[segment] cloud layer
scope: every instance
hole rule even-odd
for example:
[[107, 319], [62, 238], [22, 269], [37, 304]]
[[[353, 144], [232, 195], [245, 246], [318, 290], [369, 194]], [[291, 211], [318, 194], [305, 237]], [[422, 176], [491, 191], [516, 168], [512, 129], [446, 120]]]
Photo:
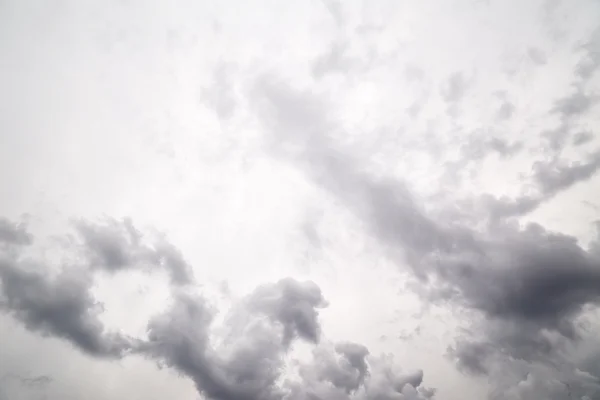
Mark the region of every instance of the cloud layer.
[[[193, 397], [212, 399], [459, 399], [488, 397], [493, 400], [600, 399], [600, 253], [599, 192], [600, 6], [592, 0], [387, 1], [246, 2], [214, 3], [179, 0], [174, 4], [150, 4], [142, 0], [110, 1], [95, 5], [66, 0], [52, 6], [6, 1], [0, 6], [0, 54], [4, 61], [0, 81], [0, 188], [0, 308], [0, 366], [0, 398], [32, 400], [42, 391], [50, 398]], [[168, 235], [148, 229], [157, 226]]]

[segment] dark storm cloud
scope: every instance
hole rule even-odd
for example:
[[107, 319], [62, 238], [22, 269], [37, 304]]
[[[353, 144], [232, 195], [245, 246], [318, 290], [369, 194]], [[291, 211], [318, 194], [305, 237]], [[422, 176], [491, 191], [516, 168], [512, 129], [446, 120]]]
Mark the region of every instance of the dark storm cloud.
[[14, 244], [19, 245], [27, 245], [32, 243], [32, 236], [28, 233], [25, 225], [21, 223], [14, 223], [4, 218], [0, 217], [0, 243]]
[[[268, 82], [263, 79], [258, 84], [257, 99], [263, 102], [256, 111], [271, 134], [270, 143], [276, 155], [300, 166], [320, 185], [361, 219], [370, 233], [391, 249], [402, 248], [412, 269], [419, 278], [435, 277], [435, 284], [422, 293], [429, 293], [430, 299], [448, 299], [459, 305], [478, 312], [486, 322], [484, 326], [494, 326], [496, 330], [486, 329], [482, 334], [482, 340], [469, 345], [468, 341], [455, 349], [456, 358], [472, 370], [486, 372], [485, 356], [500, 351], [511, 357], [537, 359], [551, 352], [554, 343], [545, 339], [547, 332], [567, 340], [576, 339], [577, 331], [574, 320], [585, 305], [600, 302], [600, 258], [580, 246], [574, 237], [547, 231], [535, 223], [522, 228], [497, 218], [493, 227], [478, 232], [462, 221], [447, 222], [428, 216], [417, 204], [403, 182], [376, 179], [363, 172], [352, 156], [335, 146], [328, 137], [335, 125], [326, 116], [327, 109], [320, 99], [308, 93], [299, 92], [279, 83]], [[549, 196], [578, 181], [590, 176], [597, 168], [596, 159], [587, 164], [558, 166], [553, 169], [536, 167], [535, 176], [544, 196]], [[491, 203], [496, 213], [524, 212], [535, 207], [542, 199], [533, 197], [513, 203]]]
[[84, 246], [90, 263], [93, 267], [105, 270], [112, 273], [131, 268], [162, 268], [168, 272], [173, 283], [181, 285], [191, 283], [193, 279], [191, 268], [178, 250], [164, 238], [157, 240], [151, 245], [143, 243], [144, 236], [134, 226], [130, 219], [119, 220], [111, 219], [106, 219], [101, 223], [94, 223], [82, 220], [75, 223], [75, 228], [83, 240]]
[[88, 354], [101, 357], [121, 357], [131, 346], [133, 341], [117, 333], [107, 333], [99, 319], [101, 307], [90, 294], [91, 280], [86, 271], [66, 270], [54, 277], [47, 276], [43, 266], [29, 266], [19, 261], [8, 259], [0, 259], [0, 277], [1, 289], [0, 294], [1, 308], [23, 324], [27, 329], [45, 336], [52, 336], [64, 339]]
[[438, 259], [438, 273], [460, 297], [471, 307], [484, 312], [487, 317], [537, 324], [541, 327], [554, 329], [566, 335], [572, 331], [572, 318], [584, 305], [600, 301], [600, 259], [582, 248], [573, 237], [549, 232], [539, 225], [531, 224], [524, 229], [512, 227], [497, 227], [494, 236], [478, 242], [479, 251], [442, 255]]

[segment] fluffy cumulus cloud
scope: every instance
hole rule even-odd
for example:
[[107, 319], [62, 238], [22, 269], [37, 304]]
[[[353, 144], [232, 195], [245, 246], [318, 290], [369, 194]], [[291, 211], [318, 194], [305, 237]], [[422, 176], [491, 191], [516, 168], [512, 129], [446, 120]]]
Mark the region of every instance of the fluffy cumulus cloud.
[[[151, 391], [134, 383], [134, 365], [159, 369], [140, 373], [142, 383], [169, 376], [164, 395], [220, 400], [321, 399], [372, 400], [489, 398], [493, 400], [600, 399], [600, 180], [600, 113], [600, 7], [593, 1], [530, 0], [525, 2], [453, 0], [441, 3], [373, 1], [257, 2], [219, 5], [183, 0], [174, 5], [150, 5], [143, 1], [113, 2], [95, 6], [67, 0], [52, 8], [7, 1], [0, 6], [0, 51], [8, 61], [0, 79], [0, 189], [0, 310], [0, 333], [9, 345], [0, 347], [0, 398], [33, 399], [42, 392], [49, 398], [97, 396], [142, 397]], [[128, 373], [102, 382], [74, 372], [80, 366]], [[64, 370], [42, 369], [58, 355], [64, 356]]]
[[[323, 396], [340, 398], [381, 399], [425, 399], [433, 397], [434, 391], [423, 387], [423, 371], [406, 376], [386, 357], [367, 359], [369, 352], [365, 346], [347, 342], [329, 346], [322, 344], [319, 310], [328, 305], [319, 287], [313, 282], [286, 278], [270, 284], [263, 284], [233, 305], [226, 319], [227, 334], [216, 343], [212, 333], [215, 317], [219, 312], [199, 290], [194, 281], [182, 287], [178, 280], [172, 281], [172, 298], [169, 308], [148, 320], [146, 337], [130, 338], [119, 332], [109, 332], [97, 316], [103, 305], [90, 292], [98, 264], [115, 273], [118, 269], [133, 267], [138, 258], [134, 256], [140, 249], [136, 240], [126, 241], [113, 220], [109, 226], [79, 221], [76, 226], [86, 248], [77, 265], [54, 268], [41, 261], [30, 261], [19, 251], [2, 254], [0, 273], [2, 310], [12, 316], [29, 331], [64, 340], [92, 357], [117, 359], [126, 356], [142, 356], [174, 369], [192, 380], [200, 394], [211, 399], [291, 399]], [[315, 346], [313, 360], [301, 365], [297, 379], [292, 379], [293, 371], [286, 368], [285, 357], [294, 342], [302, 340]], [[5, 221], [8, 230], [29, 235], [24, 227]], [[28, 244], [14, 241], [8, 234], [2, 243], [20, 247]], [[162, 263], [160, 258], [149, 258], [171, 273], [172, 263]], [[128, 219], [124, 224], [128, 232], [138, 232]], [[33, 380], [22, 378], [25, 383], [42, 382], [40, 377]], [[170, 245], [171, 252], [180, 253]]]

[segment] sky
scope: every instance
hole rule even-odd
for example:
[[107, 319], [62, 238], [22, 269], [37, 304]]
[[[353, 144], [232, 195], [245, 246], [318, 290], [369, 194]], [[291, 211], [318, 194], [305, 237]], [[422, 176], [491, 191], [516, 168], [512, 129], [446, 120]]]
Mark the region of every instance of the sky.
[[58, 0], [52, 2], [0, 0], [0, 400], [68, 399], [313, 400], [533, 400], [600, 399], [600, 5], [595, 0], [394, 0], [226, 1]]

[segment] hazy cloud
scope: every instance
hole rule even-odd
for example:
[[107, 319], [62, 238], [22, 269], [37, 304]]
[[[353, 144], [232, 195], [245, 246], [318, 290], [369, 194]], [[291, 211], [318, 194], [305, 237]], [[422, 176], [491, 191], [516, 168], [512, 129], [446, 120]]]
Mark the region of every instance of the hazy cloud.
[[507, 120], [511, 118], [515, 111], [515, 109], [514, 105], [507, 101], [504, 101], [499, 108], [497, 112], [497, 118], [501, 120]]
[[0, 217], [0, 243], [4, 243], [22, 245], [27, 245], [32, 243], [32, 239], [31, 235], [27, 232], [26, 225], [22, 224], [13, 223], [6, 219]]
[[584, 145], [590, 142], [594, 137], [593, 133], [588, 131], [583, 131], [576, 133], [573, 137], [573, 145], [578, 146]]
[[580, 89], [568, 96], [560, 99], [556, 101], [553, 111], [565, 118], [580, 116], [591, 109], [597, 102], [596, 96], [586, 94]]
[[530, 59], [535, 63], [539, 65], [546, 64], [547, 62], [547, 57], [545, 53], [541, 50], [539, 48], [531, 47], [527, 50], [527, 54]]
[[213, 81], [211, 85], [204, 87], [201, 91], [201, 97], [214, 111], [221, 120], [226, 121], [233, 117], [238, 105], [232, 81], [232, 72], [236, 69], [231, 65], [221, 63], [215, 68]]

